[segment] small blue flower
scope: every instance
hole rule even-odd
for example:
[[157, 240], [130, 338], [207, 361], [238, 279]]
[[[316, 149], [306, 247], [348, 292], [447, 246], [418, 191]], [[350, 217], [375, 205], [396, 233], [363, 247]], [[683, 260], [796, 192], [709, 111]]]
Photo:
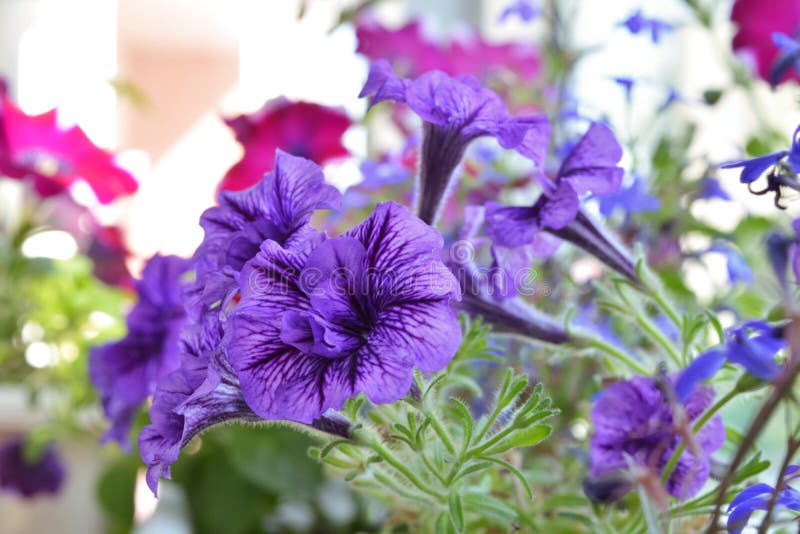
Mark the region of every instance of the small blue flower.
[[790, 149], [774, 152], [773, 153], [753, 158], [730, 161], [720, 165], [721, 169], [742, 168], [740, 179], [741, 183], [750, 183], [756, 180], [768, 169], [777, 164], [785, 158], [795, 174], [800, 170], [800, 140], [798, 140], [799, 126], [795, 131], [793, 135], [793, 141]]
[[726, 361], [743, 366], [749, 374], [768, 382], [773, 380], [780, 371], [780, 366], [774, 359], [777, 353], [786, 347], [781, 328], [771, 326], [763, 321], [749, 321], [737, 328], [730, 329], [727, 333], [727, 341], [720, 345], [713, 347], [700, 355], [685, 369], [676, 383], [675, 390], [680, 399], [685, 399], [697, 383], [706, 380], [714, 375]]
[[[767, 484], [761, 483], [747, 488], [738, 494], [729, 505], [728, 509], [729, 517], [727, 523], [728, 534], [739, 534], [745, 528], [752, 513], [757, 510], [767, 510], [775, 488]], [[800, 513], [800, 492], [786, 485], [778, 494], [775, 504], [776, 509], [783, 507]], [[784, 474], [784, 480], [786, 484], [797, 477], [800, 466], [790, 465]]]
[[751, 284], [754, 279], [752, 270], [742, 255], [736, 250], [727, 244], [721, 243], [715, 243], [707, 252], [715, 252], [721, 254], [725, 257], [728, 274], [728, 279], [731, 284], [736, 284], [738, 281], [746, 284]]
[[769, 78], [770, 83], [773, 87], [777, 86], [787, 70], [793, 67], [797, 70], [800, 65], [800, 42], [793, 38], [783, 33], [773, 33], [772, 36], [773, 43], [782, 51], [770, 69]]
[[709, 200], [714, 198], [726, 201], [732, 200], [731, 196], [723, 189], [720, 183], [717, 179], [708, 176], [701, 179], [699, 189], [698, 198]]
[[649, 32], [651, 39], [654, 44], [658, 44], [663, 33], [675, 30], [673, 25], [657, 18], [649, 18], [645, 16], [639, 8], [626, 19], [618, 24], [625, 27], [633, 36], [643, 32]]
[[645, 181], [641, 176], [636, 175], [631, 184], [618, 192], [597, 196], [600, 212], [605, 217], [611, 217], [615, 211], [620, 210], [624, 211], [627, 215], [638, 212], [657, 211], [660, 207], [659, 199], [647, 193]]
[[541, 14], [541, 10], [534, 0], [515, 0], [515, 1], [506, 6], [498, 18], [498, 22], [503, 23], [508, 19], [515, 16], [524, 22], [530, 22]]

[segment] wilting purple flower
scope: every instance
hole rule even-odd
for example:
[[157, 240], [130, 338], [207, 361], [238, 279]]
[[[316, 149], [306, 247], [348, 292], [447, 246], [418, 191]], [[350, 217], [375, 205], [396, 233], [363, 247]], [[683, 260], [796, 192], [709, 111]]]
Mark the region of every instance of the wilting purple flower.
[[683, 399], [688, 396], [696, 384], [713, 376], [726, 361], [743, 366], [749, 374], [766, 381], [772, 381], [780, 371], [780, 366], [775, 360], [775, 356], [786, 347], [781, 328], [772, 326], [762, 321], [749, 321], [738, 327], [728, 330], [726, 342], [710, 349], [698, 356], [685, 370], [676, 383], [675, 388], [678, 397]]
[[[768, 510], [770, 502], [776, 489], [768, 484], [760, 483], [747, 488], [741, 492], [733, 499], [728, 508], [729, 517], [727, 523], [728, 534], [740, 534], [747, 524], [752, 513], [757, 510]], [[775, 501], [775, 509], [785, 508], [800, 513], [800, 492], [787, 485], [781, 489]], [[790, 464], [785, 471], [783, 483], [787, 484], [800, 476], [800, 466]]]
[[154, 394], [150, 414], [151, 424], [144, 428], [139, 437], [139, 446], [142, 459], [148, 465], [147, 482], [153, 493], [157, 494], [158, 482], [161, 477], [170, 478], [170, 464], [177, 460], [180, 450], [202, 431], [214, 425], [230, 420], [256, 421], [260, 420], [245, 403], [235, 373], [224, 355], [222, 341], [225, 332], [218, 313], [212, 312], [204, 315], [203, 323], [188, 326], [181, 334], [181, 367], [166, 376], [159, 382]]
[[[478, 237], [478, 232], [483, 223], [483, 208], [479, 206], [468, 206], [465, 210], [464, 223], [457, 241], [448, 247], [445, 262], [458, 281], [462, 294], [462, 301], [452, 302], [452, 307], [473, 317], [480, 316], [492, 326], [494, 332], [516, 335], [557, 344], [569, 342], [570, 337], [559, 321], [535, 309], [519, 296], [537, 288], [529, 286], [531, 282], [539, 283], [532, 275], [531, 261], [524, 261], [515, 265], [495, 259], [494, 264], [488, 269], [481, 268], [475, 259], [475, 249], [489, 244], [487, 239]], [[499, 251], [493, 250], [495, 256]]]
[[675, 28], [673, 25], [657, 18], [649, 18], [645, 16], [640, 9], [634, 12], [626, 19], [618, 25], [626, 27], [629, 32], [634, 35], [644, 32], [649, 32], [651, 40], [654, 44], [658, 44], [663, 33], [671, 31]]
[[[591, 467], [589, 479], [601, 480], [618, 476], [617, 491], [610, 492], [609, 499], [616, 499], [634, 487], [625, 477], [629, 470], [629, 461], [659, 475], [686, 434], [685, 427], [690, 427], [712, 403], [715, 391], [709, 387], [696, 387], [682, 404], [672, 405], [654, 378], [636, 376], [629, 380], [618, 382], [608, 387], [595, 402], [591, 410], [594, 432], [590, 444]], [[694, 436], [694, 444], [688, 444], [666, 482], [666, 491], [678, 499], [686, 499], [698, 492], [708, 478], [710, 470], [709, 456], [721, 447], [725, 439], [725, 430], [721, 419], [718, 415], [711, 418]], [[682, 409], [686, 420], [682, 424], [676, 415]]]
[[65, 471], [62, 461], [53, 445], [49, 444], [39, 454], [37, 458], [30, 459], [26, 457], [25, 444], [25, 438], [18, 437], [0, 444], [0, 489], [17, 494], [26, 498], [30, 498], [40, 494], [57, 494], [62, 485], [65, 477]]
[[658, 198], [648, 194], [645, 179], [640, 176], [634, 176], [633, 182], [628, 186], [619, 191], [597, 196], [600, 213], [606, 217], [610, 217], [618, 210], [622, 211], [627, 215], [638, 212], [657, 211], [660, 207], [660, 202]]
[[105, 414], [111, 420], [111, 427], [103, 438], [116, 440], [125, 448], [132, 420], [141, 405], [154, 390], [158, 380], [178, 367], [178, 337], [185, 320], [185, 313], [181, 298], [181, 278], [190, 266], [188, 260], [174, 256], [156, 255], [149, 260], [142, 274], [142, 279], [134, 282], [139, 300], [127, 316], [127, 334], [121, 340], [91, 349], [89, 360], [89, 372], [91, 380], [100, 393]]
[[700, 182], [699, 187], [698, 198], [703, 199], [718, 199], [726, 201], [731, 201], [731, 196], [722, 187], [718, 179], [706, 176]]
[[240, 279], [242, 299], [230, 315], [232, 335], [227, 354], [239, 377], [245, 400], [259, 416], [268, 419], [286, 419], [309, 423], [329, 409], [338, 409], [344, 401], [362, 391], [375, 403], [395, 402], [410, 390], [414, 366], [425, 372], [440, 370], [451, 360], [460, 343], [460, 328], [448, 302], [459, 297], [458, 284], [439, 258], [443, 237], [400, 205], [391, 202], [378, 205], [368, 219], [343, 235], [323, 241], [311, 251], [304, 247], [282, 248], [272, 239], [264, 242], [258, 255], [245, 266]]
[[315, 210], [337, 208], [341, 201], [341, 194], [336, 188], [326, 183], [321, 168], [312, 161], [277, 150], [275, 157], [275, 169], [264, 176], [263, 180], [246, 190], [237, 192], [221, 192], [218, 197], [219, 205], [206, 210], [201, 217], [200, 223], [206, 234], [194, 257], [197, 273], [195, 282], [190, 285], [190, 307], [200, 309], [231, 296], [237, 290], [236, 277], [244, 264], [256, 255], [263, 240], [273, 240], [282, 246], [289, 244], [293, 239], [304, 240], [316, 231], [309, 227], [308, 223]]
[[[612, 132], [604, 125], [593, 123], [585, 134], [565, 158], [554, 180], [541, 179], [543, 193], [531, 207], [510, 207], [488, 202], [486, 206], [487, 233], [496, 246], [510, 248], [524, 247], [536, 243], [543, 232], [574, 243], [632, 280], [638, 280], [631, 258], [580, 208], [580, 195], [590, 192], [600, 195], [619, 191], [624, 170], [616, 165], [621, 157], [622, 151]], [[555, 250], [548, 240], [546, 248], [551, 252]]]
[[489, 136], [495, 137], [503, 148], [516, 150], [542, 168], [550, 133], [550, 124], [544, 115], [517, 117], [512, 116], [499, 96], [492, 91], [481, 86], [479, 81], [471, 76], [450, 76], [440, 71], [430, 71], [413, 80], [398, 77], [387, 61], [378, 61], [371, 64], [369, 76], [359, 96], [370, 96], [371, 105], [386, 100], [407, 104], [424, 121], [419, 173], [416, 189], [416, 211], [422, 220], [430, 224], [435, 223], [444, 202], [457, 177], [455, 172], [469, 143], [478, 137]]
[[512, 17], [517, 17], [524, 22], [529, 22], [538, 17], [541, 12], [540, 8], [534, 0], [515, 0], [505, 7], [498, 18], [498, 22], [504, 22]]
[[789, 150], [784, 150], [753, 158], [732, 161], [721, 164], [720, 168], [726, 169], [737, 168], [742, 168], [740, 179], [741, 183], [750, 183], [755, 181], [768, 169], [776, 165], [785, 158], [792, 171], [796, 174], [800, 171], [800, 138], [798, 135], [800, 132], [800, 125], [793, 134], [793, 138], [792, 144]]

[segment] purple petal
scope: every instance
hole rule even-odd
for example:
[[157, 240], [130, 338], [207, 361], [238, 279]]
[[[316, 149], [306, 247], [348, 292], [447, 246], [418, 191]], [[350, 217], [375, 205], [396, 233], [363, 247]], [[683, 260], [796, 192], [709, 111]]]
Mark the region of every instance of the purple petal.
[[488, 201], [485, 208], [485, 214], [487, 225], [487, 234], [496, 245], [513, 248], [531, 243], [536, 235], [541, 230], [538, 211], [532, 207], [510, 207]]
[[538, 206], [540, 220], [543, 227], [557, 230], [565, 227], [575, 220], [577, 214], [580, 206], [580, 201], [576, 192], [569, 183], [563, 183], [556, 189], [554, 193], [549, 195], [543, 194], [534, 207], [535, 210]]
[[622, 156], [622, 150], [613, 133], [607, 126], [599, 123], [592, 123], [588, 130], [566, 157], [558, 173], [559, 178], [570, 183], [579, 195], [589, 191], [599, 194], [611, 193], [619, 190], [624, 172], [617, 165]]
[[370, 106], [385, 100], [391, 100], [395, 102], [401, 103], [406, 101], [406, 93], [408, 85], [408, 81], [397, 76], [388, 61], [384, 60], [379, 60], [374, 62], [370, 65], [368, 77], [359, 95], [359, 99], [370, 95]]

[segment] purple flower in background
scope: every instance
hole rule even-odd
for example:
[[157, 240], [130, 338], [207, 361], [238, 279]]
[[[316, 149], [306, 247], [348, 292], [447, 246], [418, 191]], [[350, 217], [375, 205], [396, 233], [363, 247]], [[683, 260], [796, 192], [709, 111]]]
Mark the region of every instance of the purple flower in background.
[[18, 437], [0, 444], [0, 489], [17, 494], [25, 498], [29, 498], [42, 494], [57, 494], [61, 488], [65, 477], [65, 471], [62, 461], [53, 445], [49, 444], [33, 458], [28, 458], [26, 454], [26, 444], [24, 438]]
[[674, 30], [673, 25], [657, 18], [649, 18], [643, 15], [641, 8], [634, 12], [626, 19], [618, 24], [624, 26], [631, 34], [636, 35], [645, 32], [649, 32], [651, 40], [654, 44], [658, 44], [662, 35], [667, 32]]
[[190, 307], [201, 311], [210, 304], [226, 299], [237, 289], [236, 277], [244, 264], [256, 255], [262, 242], [269, 239], [288, 247], [293, 240], [303, 241], [317, 232], [307, 225], [316, 209], [336, 209], [341, 201], [341, 194], [336, 188], [326, 183], [321, 168], [312, 161], [277, 150], [275, 158], [275, 169], [264, 176], [263, 180], [250, 188], [239, 192], [220, 192], [219, 205], [206, 210], [201, 217], [200, 223], [206, 234], [195, 255], [197, 275], [195, 282], [189, 286]]
[[460, 346], [460, 328], [448, 302], [459, 297], [458, 284], [439, 258], [443, 237], [397, 203], [379, 204], [368, 219], [341, 236], [325, 240], [311, 251], [302, 248], [284, 249], [271, 239], [264, 242], [258, 255], [245, 266], [240, 279], [242, 299], [230, 316], [232, 334], [227, 353], [239, 377], [246, 401], [259, 416], [268, 419], [286, 419], [309, 423], [329, 409], [338, 409], [344, 401], [362, 391], [375, 403], [395, 402], [407, 393], [412, 383], [413, 367], [429, 373], [445, 367]]
[[512, 17], [517, 17], [524, 22], [529, 22], [538, 17], [541, 12], [540, 8], [534, 0], [515, 0], [505, 7], [498, 18], [498, 22], [504, 22]]
[[[660, 474], [686, 434], [675, 414], [682, 409], [689, 426], [710, 406], [714, 398], [714, 390], [709, 387], [695, 387], [680, 406], [670, 403], [655, 378], [637, 376], [629, 380], [618, 382], [608, 387], [595, 402], [591, 412], [594, 430], [589, 449], [591, 460], [590, 479], [599, 480], [620, 475], [620, 486], [612, 494], [611, 499], [619, 498], [634, 486], [630, 481], [626, 482], [624, 477], [629, 471], [629, 462]], [[725, 439], [725, 430], [721, 419], [718, 415], [711, 418], [694, 437], [694, 444], [688, 444], [666, 482], [666, 491], [678, 499], [686, 499], [697, 493], [708, 478], [710, 470], [709, 456], [721, 447]]]
[[699, 186], [698, 198], [707, 200], [712, 199], [719, 199], [725, 201], [730, 201], [731, 197], [725, 190], [717, 179], [708, 176], [701, 179]]
[[89, 358], [89, 372], [92, 382], [100, 393], [105, 414], [111, 422], [111, 426], [103, 439], [114, 439], [126, 448], [132, 420], [141, 405], [154, 390], [158, 380], [178, 367], [178, 336], [185, 322], [185, 313], [181, 298], [181, 278], [191, 266], [189, 260], [173, 256], [156, 255], [149, 260], [143, 271], [141, 280], [134, 282], [139, 300], [129, 313], [126, 320], [128, 331], [124, 338], [92, 349]]
[[743, 168], [740, 177], [740, 182], [749, 184], [755, 181], [770, 168], [778, 164], [785, 159], [794, 174], [800, 173], [800, 139], [797, 134], [800, 133], [800, 125], [793, 134], [793, 139], [792, 144], [789, 150], [784, 150], [753, 158], [730, 161], [720, 165], [721, 169]]
[[[757, 510], [767, 510], [773, 495], [777, 489], [767, 484], [759, 483], [747, 488], [741, 492], [733, 499], [728, 508], [729, 517], [727, 523], [727, 531], [731, 534], [740, 534], [747, 524], [752, 513]], [[796, 512], [800, 512], [800, 492], [787, 485], [797, 479], [800, 474], [800, 466], [791, 465], [785, 470], [783, 482], [784, 486], [778, 494], [775, 503], [775, 509], [784, 508]]]
[[[537, 245], [543, 232], [574, 243], [632, 280], [638, 280], [632, 261], [627, 255], [580, 207], [580, 195], [590, 192], [599, 195], [615, 192], [619, 190], [624, 172], [617, 164], [623, 152], [611, 131], [603, 125], [594, 122], [564, 160], [554, 180], [540, 179], [544, 191], [531, 207], [511, 207], [489, 202], [486, 206], [487, 233], [496, 247], [517, 248]], [[553, 252], [552, 240], [546, 240], [543, 249], [537, 247], [536, 252], [541, 255]]]
[[800, 61], [800, 42], [793, 38], [783, 33], [776, 32], [772, 34], [772, 40], [776, 47], [780, 48], [780, 53], [777, 59], [773, 64], [770, 70], [769, 77], [769, 82], [773, 87], [777, 86], [784, 77], [788, 70], [793, 67], [796, 72]]
[[727, 362], [739, 364], [750, 374], [767, 382], [772, 381], [780, 371], [780, 366], [775, 360], [775, 356], [787, 346], [780, 327], [774, 327], [762, 321], [749, 321], [738, 327], [728, 330], [726, 342], [710, 349], [696, 357], [692, 363], [688, 366], [677, 381], [675, 387], [679, 399], [685, 399], [699, 382], [709, 379]]
[[628, 216], [633, 213], [652, 211], [657, 211], [660, 207], [660, 202], [658, 198], [648, 194], [647, 189], [646, 182], [643, 177], [636, 175], [633, 179], [632, 183], [619, 191], [597, 196], [600, 213], [605, 217], [611, 217], [617, 210], [622, 211]]
[[489, 136], [495, 137], [503, 148], [513, 149], [532, 160], [541, 170], [547, 150], [551, 124], [544, 115], [517, 117], [511, 115], [500, 97], [492, 91], [481, 86], [479, 81], [471, 76], [450, 76], [440, 71], [430, 71], [413, 80], [398, 77], [387, 61], [377, 61], [371, 65], [368, 78], [360, 94], [361, 97], [370, 96], [370, 105], [386, 100], [407, 104], [423, 121], [423, 137], [420, 155], [420, 165], [416, 190], [416, 212], [424, 222], [434, 224], [457, 177], [456, 170], [469, 143], [478, 137]]

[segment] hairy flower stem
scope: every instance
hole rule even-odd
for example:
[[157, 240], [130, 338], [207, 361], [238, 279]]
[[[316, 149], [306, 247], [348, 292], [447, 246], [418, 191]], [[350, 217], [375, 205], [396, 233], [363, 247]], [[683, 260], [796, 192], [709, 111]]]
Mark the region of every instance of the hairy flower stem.
[[616, 360], [621, 362], [626, 365], [632, 370], [638, 374], [643, 375], [648, 375], [649, 371], [626, 354], [615, 347], [597, 338], [591, 338], [586, 340], [589, 346], [600, 350]]
[[440, 502], [446, 502], [445, 497], [420, 479], [411, 469], [398, 458], [394, 454], [390, 449], [385, 446], [379, 437], [375, 435], [372, 431], [363, 427], [353, 432], [354, 437], [360, 442], [368, 447], [372, 450], [380, 457], [404, 476], [410, 482], [421, 491], [435, 498]]
[[781, 373], [775, 381], [773, 390], [769, 397], [763, 402], [752, 423], [742, 440], [730, 465], [718, 488], [713, 510], [709, 523], [708, 532], [714, 532], [719, 529], [718, 522], [728, 489], [733, 482], [737, 470], [743, 461], [749, 450], [769, 420], [782, 399], [786, 394], [790, 392], [800, 369], [800, 316], [795, 315], [786, 329], [786, 336], [790, 349], [790, 356]]

